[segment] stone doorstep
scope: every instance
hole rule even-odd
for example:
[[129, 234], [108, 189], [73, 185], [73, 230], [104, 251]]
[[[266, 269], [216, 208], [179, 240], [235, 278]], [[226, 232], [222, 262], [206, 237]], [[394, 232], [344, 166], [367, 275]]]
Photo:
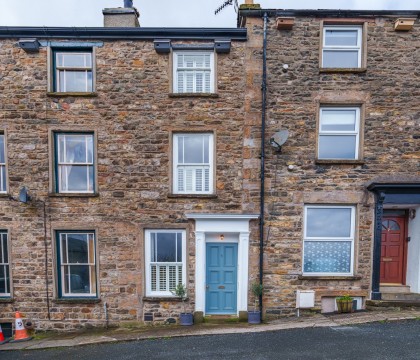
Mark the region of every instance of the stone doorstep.
[[366, 306], [371, 308], [375, 307], [392, 308], [420, 308], [420, 299], [416, 300], [367, 300], [366, 302]]
[[188, 327], [174, 326], [157, 329], [149, 328], [140, 332], [136, 332], [128, 331], [125, 333], [116, 334], [113, 330], [110, 334], [103, 332], [93, 335], [86, 332], [77, 335], [71, 339], [66, 339], [64, 333], [62, 340], [59, 335], [55, 334], [49, 338], [20, 343], [8, 343], [0, 346], [0, 351], [23, 350], [27, 350], [60, 347], [69, 347], [81, 345], [105, 343], [120, 341], [130, 341], [174, 337], [193, 336], [216, 335], [238, 333], [248, 333], [302, 328], [325, 327], [337, 327], [347, 325], [351, 325], [381, 321], [393, 321], [412, 320], [420, 318], [420, 310], [409, 310], [397, 311], [395, 310], [391, 312], [382, 312], [378, 311], [372, 312], [351, 313], [344, 316], [340, 314], [325, 316], [298, 318], [286, 318], [287, 321], [277, 320], [271, 323], [258, 325], [232, 324], [228, 325], [226, 324], [219, 326], [212, 324], [207, 328], [205, 324]]

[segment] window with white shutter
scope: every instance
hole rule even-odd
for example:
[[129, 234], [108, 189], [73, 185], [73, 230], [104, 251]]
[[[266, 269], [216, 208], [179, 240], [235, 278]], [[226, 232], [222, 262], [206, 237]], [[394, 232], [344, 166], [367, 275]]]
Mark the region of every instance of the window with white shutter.
[[214, 53], [210, 52], [174, 52], [174, 74], [173, 93], [214, 93]]
[[173, 180], [174, 178], [173, 191], [176, 194], [211, 194], [213, 191], [213, 134], [202, 134], [192, 133], [190, 134], [175, 134], [173, 141]]
[[146, 230], [145, 235], [145, 251], [146, 273], [146, 296], [172, 296], [175, 289], [178, 284], [186, 284], [186, 232], [183, 230]]

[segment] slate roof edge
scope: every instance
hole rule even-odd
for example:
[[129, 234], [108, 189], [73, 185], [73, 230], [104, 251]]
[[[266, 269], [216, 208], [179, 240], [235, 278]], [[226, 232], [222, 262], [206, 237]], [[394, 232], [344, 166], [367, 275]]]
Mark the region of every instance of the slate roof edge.
[[49, 39], [89, 39], [112, 40], [153, 40], [158, 38], [162, 38], [174, 40], [204, 40], [227, 39], [233, 41], [247, 41], [247, 31], [243, 28], [159, 28], [155, 27], [145, 28], [92, 27], [16, 27], [2, 26], [0, 29], [0, 38], [26, 38]]

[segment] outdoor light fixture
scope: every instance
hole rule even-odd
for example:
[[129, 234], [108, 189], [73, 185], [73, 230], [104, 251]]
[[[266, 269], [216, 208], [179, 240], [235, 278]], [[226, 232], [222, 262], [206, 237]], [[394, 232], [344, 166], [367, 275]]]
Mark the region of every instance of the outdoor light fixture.
[[39, 41], [35, 38], [30, 38], [32, 39], [20, 39], [18, 42], [19, 47], [25, 51], [25, 52], [30, 53], [38, 52], [39, 50], [40, 45]]

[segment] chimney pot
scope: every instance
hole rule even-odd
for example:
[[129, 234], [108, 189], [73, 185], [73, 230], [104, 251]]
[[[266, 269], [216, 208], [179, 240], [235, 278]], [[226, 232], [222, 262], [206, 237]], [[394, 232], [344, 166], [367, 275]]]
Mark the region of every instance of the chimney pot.
[[133, 0], [124, 0], [124, 8], [133, 8]]

